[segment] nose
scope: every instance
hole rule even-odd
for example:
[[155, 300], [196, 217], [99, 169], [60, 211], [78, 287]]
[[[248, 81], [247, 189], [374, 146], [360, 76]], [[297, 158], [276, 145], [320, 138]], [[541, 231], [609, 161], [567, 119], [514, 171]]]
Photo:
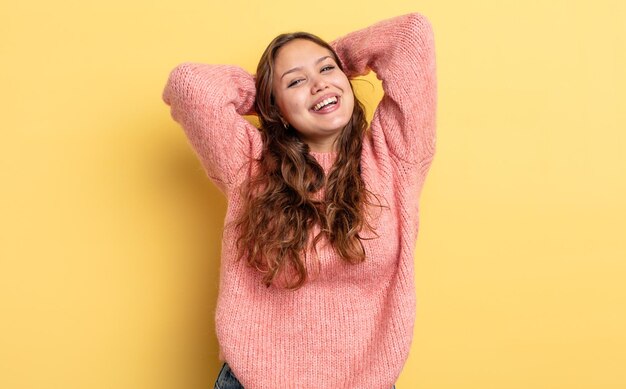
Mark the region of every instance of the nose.
[[311, 92], [314, 94], [329, 87], [328, 84], [324, 78], [320, 76], [318, 76], [313, 79]]

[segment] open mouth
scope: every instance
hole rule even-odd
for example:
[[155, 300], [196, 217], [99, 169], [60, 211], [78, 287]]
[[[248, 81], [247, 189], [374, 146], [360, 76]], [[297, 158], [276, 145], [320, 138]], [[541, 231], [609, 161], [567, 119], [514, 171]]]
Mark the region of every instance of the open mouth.
[[314, 111], [321, 111], [328, 108], [329, 107], [334, 105], [338, 103], [338, 98], [337, 96], [334, 96], [327, 98], [315, 105], [312, 109]]

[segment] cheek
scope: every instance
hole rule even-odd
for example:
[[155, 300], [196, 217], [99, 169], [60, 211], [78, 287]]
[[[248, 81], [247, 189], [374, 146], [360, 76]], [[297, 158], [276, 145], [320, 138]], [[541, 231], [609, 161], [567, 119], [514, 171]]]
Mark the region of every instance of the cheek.
[[349, 102], [352, 107], [354, 103], [354, 95], [349, 81], [346, 76], [346, 78], [343, 78], [341, 83], [342, 87], [341, 87], [344, 91], [344, 99], [348, 101], [345, 102]]
[[305, 100], [296, 95], [294, 95], [281, 99], [281, 105], [279, 106], [281, 111], [286, 117], [291, 118], [301, 113], [303, 109], [306, 105]]
[[289, 118], [287, 119], [293, 118], [295, 110], [294, 111], [293, 103], [291, 100], [283, 101], [283, 103], [280, 107], [280, 110], [284, 117]]
[[347, 109], [352, 113], [354, 109], [354, 95], [350, 88], [348, 87], [347, 91], [344, 95], [344, 102], [346, 106]]
[[285, 97], [281, 95], [277, 95], [275, 98], [275, 103], [282, 117], [289, 117], [289, 111], [290, 111], [288, 102], [289, 100], [285, 98]]

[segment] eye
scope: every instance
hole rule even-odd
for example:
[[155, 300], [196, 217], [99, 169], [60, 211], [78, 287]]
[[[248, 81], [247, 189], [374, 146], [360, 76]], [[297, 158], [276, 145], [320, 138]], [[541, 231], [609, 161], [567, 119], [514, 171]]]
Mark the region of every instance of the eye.
[[299, 79], [295, 80], [288, 84], [288, 88], [289, 88], [298, 84], [304, 80], [302, 79]]
[[321, 70], [322, 72], [325, 71], [331, 70], [335, 68], [335, 67], [331, 65], [326, 65], [328, 66], [324, 66]]

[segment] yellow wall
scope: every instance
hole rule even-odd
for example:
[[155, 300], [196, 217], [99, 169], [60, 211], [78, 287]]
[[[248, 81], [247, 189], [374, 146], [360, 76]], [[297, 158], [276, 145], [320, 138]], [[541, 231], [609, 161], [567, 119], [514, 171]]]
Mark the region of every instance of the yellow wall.
[[[329, 39], [385, 18], [416, 10], [427, 15], [434, 26], [439, 78], [438, 153], [422, 196], [421, 228], [416, 251], [418, 315], [412, 352], [398, 383], [398, 389], [626, 388], [626, 153], [626, 6], [621, 1], [381, 1], [303, 2], [187, 1], [125, 1], [87, 2], [69, 0], [52, 2], [4, 2], [0, 7], [0, 104], [2, 115], [0, 218], [0, 388], [91, 388], [211, 388], [219, 368], [213, 318], [217, 292], [219, 243], [226, 202], [204, 175], [178, 124], [174, 122], [160, 96], [169, 71], [182, 61], [238, 64], [252, 72], [263, 49], [272, 37], [285, 30], [308, 30]], [[360, 82], [371, 109], [381, 91]]]

